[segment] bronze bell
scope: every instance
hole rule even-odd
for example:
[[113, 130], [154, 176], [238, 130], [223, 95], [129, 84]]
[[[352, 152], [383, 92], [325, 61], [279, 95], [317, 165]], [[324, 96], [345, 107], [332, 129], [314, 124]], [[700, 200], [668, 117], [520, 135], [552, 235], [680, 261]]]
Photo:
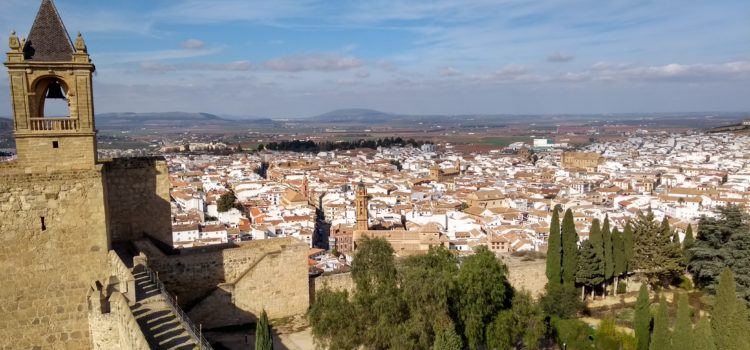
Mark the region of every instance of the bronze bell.
[[49, 99], [66, 99], [66, 98], [63, 91], [61, 86], [58, 81], [55, 80], [49, 85], [47, 94], [46, 98]]

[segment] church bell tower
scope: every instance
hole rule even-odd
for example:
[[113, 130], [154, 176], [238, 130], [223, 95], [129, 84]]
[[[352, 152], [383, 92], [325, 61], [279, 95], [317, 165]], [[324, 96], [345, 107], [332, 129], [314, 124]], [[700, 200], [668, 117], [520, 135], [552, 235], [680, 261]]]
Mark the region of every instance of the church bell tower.
[[365, 231], [369, 229], [368, 220], [368, 203], [367, 190], [363, 182], [360, 182], [356, 188], [355, 208], [356, 212], [356, 224], [355, 229], [359, 231]]
[[[52, 0], [43, 0], [27, 39], [21, 39], [13, 32], [9, 39], [9, 49], [5, 65], [8, 69], [10, 78], [11, 101], [14, 117], [14, 132], [18, 159], [17, 163], [28, 172], [48, 172], [91, 169], [96, 165], [96, 131], [94, 121], [92, 78], [95, 68], [91, 61], [83, 38], [79, 32], [73, 43]], [[67, 105], [67, 112], [59, 116], [45, 115], [45, 104], [54, 99], [62, 99]]]

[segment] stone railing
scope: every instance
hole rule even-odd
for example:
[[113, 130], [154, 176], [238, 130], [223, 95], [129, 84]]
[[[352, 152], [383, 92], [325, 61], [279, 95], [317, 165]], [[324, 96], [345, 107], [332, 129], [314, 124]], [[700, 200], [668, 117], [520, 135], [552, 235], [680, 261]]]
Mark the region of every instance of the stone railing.
[[116, 315], [118, 319], [118, 324], [120, 340], [127, 344], [122, 344], [124, 348], [136, 350], [146, 350], [151, 349], [147, 341], [138, 324], [136, 319], [131, 310], [127, 299], [121, 294], [115, 291], [109, 298], [111, 313]]
[[31, 118], [29, 127], [31, 131], [74, 131], [78, 130], [78, 119], [66, 118]]
[[131, 271], [127, 267], [114, 250], [110, 250], [108, 255], [109, 261], [109, 274], [117, 278], [117, 290], [126, 298], [130, 305], [134, 304], [136, 301], [136, 296], [135, 279]]

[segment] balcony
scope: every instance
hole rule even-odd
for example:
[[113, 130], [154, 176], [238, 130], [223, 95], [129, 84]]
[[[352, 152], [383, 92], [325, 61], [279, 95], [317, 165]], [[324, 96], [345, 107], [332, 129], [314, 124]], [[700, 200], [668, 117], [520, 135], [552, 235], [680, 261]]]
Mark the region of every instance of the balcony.
[[78, 119], [64, 118], [31, 118], [29, 127], [31, 131], [77, 131], [79, 126]]

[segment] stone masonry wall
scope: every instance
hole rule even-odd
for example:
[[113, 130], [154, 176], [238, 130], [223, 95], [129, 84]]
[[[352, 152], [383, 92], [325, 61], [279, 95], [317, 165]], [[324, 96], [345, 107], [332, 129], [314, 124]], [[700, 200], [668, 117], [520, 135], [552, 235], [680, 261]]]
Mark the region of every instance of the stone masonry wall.
[[119, 158], [105, 163], [105, 170], [109, 211], [110, 229], [113, 242], [123, 242], [142, 239], [144, 232], [167, 244], [172, 245], [170, 201], [168, 170], [166, 162], [163, 158]]
[[[17, 160], [16, 163], [27, 172], [46, 172], [72, 170], [92, 169], [96, 163], [96, 139], [94, 135], [86, 138], [72, 133], [70, 136], [62, 135], [39, 137], [16, 137]], [[57, 142], [58, 148], [53, 148], [53, 142]]]
[[[118, 292], [114, 292], [105, 303], [107, 304], [109, 310], [102, 310], [94, 306], [89, 314], [89, 322], [92, 341], [92, 350], [146, 350], [150, 349], [146, 339], [140, 328], [127, 300], [123, 295]], [[94, 294], [92, 299], [92, 303], [102, 296]]]
[[215, 313], [220, 310], [227, 315], [226, 319], [211, 321], [213, 325], [250, 319], [264, 308], [272, 319], [305, 313], [309, 305], [309, 290], [307, 268], [307, 246], [295, 238], [274, 239], [245, 242], [233, 247], [227, 246], [187, 249], [181, 250], [179, 255], [165, 255], [148, 241], [135, 242], [137, 248], [148, 257], [148, 265], [157, 272], [170, 293], [177, 295], [180, 304], [188, 307], [190, 315], [195, 317], [194, 322], [203, 323], [205, 313]]
[[339, 274], [324, 275], [313, 278], [310, 279], [310, 302], [314, 304], [315, 294], [325, 288], [334, 291], [347, 291], [351, 296], [355, 290], [355, 285], [352, 278], [351, 273], [337, 273]]
[[104, 198], [104, 187], [100, 168], [93, 170], [64, 172], [52, 174], [0, 174], [0, 282], [0, 349], [90, 349], [90, 341], [86, 294], [91, 283], [104, 275], [107, 267], [107, 253], [109, 248]]

